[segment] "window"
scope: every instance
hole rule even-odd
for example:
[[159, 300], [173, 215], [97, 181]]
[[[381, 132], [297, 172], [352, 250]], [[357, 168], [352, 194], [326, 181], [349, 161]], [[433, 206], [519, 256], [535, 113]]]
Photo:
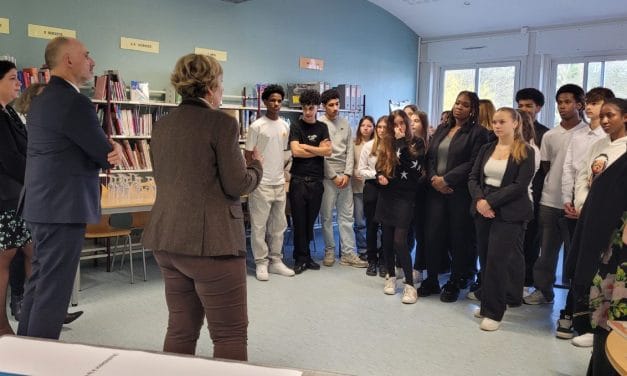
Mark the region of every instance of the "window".
[[480, 99], [488, 99], [492, 101], [496, 108], [513, 105], [517, 83], [517, 76], [518, 64], [514, 65], [498, 66], [479, 66], [472, 68], [448, 68], [443, 69], [441, 111], [450, 110], [453, 106], [459, 92], [464, 90], [476, 92]]
[[[555, 83], [554, 94], [562, 85], [569, 84], [575, 84], [581, 86], [586, 92], [595, 87], [602, 86], [611, 89], [617, 97], [623, 98], [627, 97], [627, 60], [604, 60], [592, 58], [589, 61], [579, 62], [557, 63], [555, 67]], [[555, 124], [560, 120], [554, 101], [554, 97], [546, 98], [547, 103], [551, 103], [553, 110], [553, 124]]]

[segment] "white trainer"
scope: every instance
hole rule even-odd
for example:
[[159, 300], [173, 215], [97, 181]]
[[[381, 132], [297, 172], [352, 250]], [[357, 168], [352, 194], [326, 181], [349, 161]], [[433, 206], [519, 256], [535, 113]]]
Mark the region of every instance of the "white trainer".
[[417, 290], [411, 285], [405, 284], [401, 301], [405, 304], [412, 304], [416, 303], [418, 297], [417, 296]]
[[396, 277], [394, 277], [387, 275], [385, 281], [383, 290], [385, 294], [390, 295], [394, 295], [396, 291]]
[[580, 347], [592, 347], [593, 345], [593, 338], [594, 338], [592, 333], [587, 333], [573, 338], [571, 343], [575, 346]]
[[490, 319], [486, 317], [484, 317], [480, 325], [480, 329], [484, 330], [485, 331], [495, 331], [499, 329], [501, 324], [501, 322]]
[[268, 281], [269, 279], [268, 269], [268, 265], [266, 264], [257, 264], [256, 267], [256, 278], [260, 281]]
[[277, 274], [283, 276], [291, 277], [295, 275], [295, 272], [284, 264], [282, 261], [274, 261], [276, 262], [271, 262], [268, 268], [268, 272], [273, 274]]
[[483, 318], [482, 314], [481, 316], [481, 311], [480, 307], [476, 307], [473, 312], [474, 317], [477, 318]]

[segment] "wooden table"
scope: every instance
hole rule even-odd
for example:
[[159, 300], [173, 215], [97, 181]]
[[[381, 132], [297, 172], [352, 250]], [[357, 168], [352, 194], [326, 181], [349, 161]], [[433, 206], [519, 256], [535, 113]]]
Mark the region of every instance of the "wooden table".
[[607, 338], [605, 350], [607, 355], [610, 362], [617, 372], [621, 375], [627, 375], [627, 339], [614, 330], [612, 330]]

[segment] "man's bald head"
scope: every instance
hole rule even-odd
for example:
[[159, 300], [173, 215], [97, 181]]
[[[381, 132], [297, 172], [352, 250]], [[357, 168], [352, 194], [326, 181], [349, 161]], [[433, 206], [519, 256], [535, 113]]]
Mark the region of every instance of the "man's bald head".
[[58, 37], [51, 40], [46, 47], [45, 54], [45, 62], [50, 69], [54, 69], [58, 66], [61, 61], [62, 56], [67, 53], [72, 44], [77, 42], [76, 39], [67, 37]]

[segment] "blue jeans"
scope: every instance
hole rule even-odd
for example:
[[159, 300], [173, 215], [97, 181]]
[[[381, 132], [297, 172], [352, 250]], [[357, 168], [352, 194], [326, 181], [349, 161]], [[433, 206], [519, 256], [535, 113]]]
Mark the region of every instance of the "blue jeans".
[[366, 220], [364, 210], [363, 193], [353, 193], [354, 213], [354, 224], [353, 228], [355, 233], [356, 243], [357, 249], [361, 251], [367, 249], [366, 236]]
[[335, 207], [337, 214], [337, 222], [341, 245], [341, 251], [340, 255], [348, 255], [355, 252], [355, 238], [353, 228], [354, 219], [353, 218], [353, 199], [352, 188], [350, 184], [346, 187], [342, 189], [337, 188], [334, 182], [329, 179], [324, 179], [323, 183], [324, 187], [324, 192], [320, 209], [320, 216], [322, 221], [323, 231], [323, 236], [325, 244], [325, 250], [330, 252], [335, 250], [335, 244], [333, 222], [333, 210]]

